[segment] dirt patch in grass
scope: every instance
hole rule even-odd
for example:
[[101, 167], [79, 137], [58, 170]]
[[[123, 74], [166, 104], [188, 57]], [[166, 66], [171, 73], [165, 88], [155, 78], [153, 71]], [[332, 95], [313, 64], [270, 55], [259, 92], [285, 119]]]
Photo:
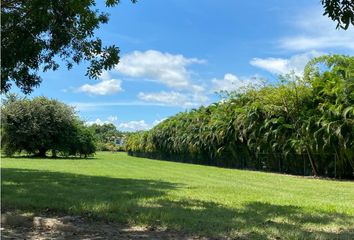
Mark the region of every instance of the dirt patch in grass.
[[192, 239], [203, 240], [216, 239], [200, 236], [193, 236], [178, 232], [162, 228], [150, 227], [128, 226], [115, 223], [98, 220], [94, 220], [86, 217], [74, 216], [51, 216], [47, 215], [37, 216], [29, 214], [22, 214], [11, 212], [2, 213], [1, 220], [1, 239], [34, 239], [38, 240], [51, 239], [73, 239], [86, 240], [119, 239], [123, 240], [148, 239]]

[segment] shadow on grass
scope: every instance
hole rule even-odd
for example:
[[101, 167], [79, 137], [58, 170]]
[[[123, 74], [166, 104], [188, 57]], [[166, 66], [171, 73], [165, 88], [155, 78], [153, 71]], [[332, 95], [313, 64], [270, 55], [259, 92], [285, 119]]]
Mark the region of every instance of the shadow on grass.
[[92, 217], [112, 220], [133, 225], [145, 224], [151, 226], [163, 226], [173, 230], [218, 237], [223, 236], [230, 236], [248, 239], [265, 239], [269, 238], [290, 239], [354, 239], [354, 218], [349, 215], [312, 210], [308, 212], [299, 207], [281, 205], [259, 202], [251, 202], [232, 208], [209, 201], [204, 201], [189, 199], [174, 199], [167, 193], [184, 186], [162, 181], [139, 179], [130, 179], [80, 175], [65, 173], [6, 168], [2, 170], [2, 208], [38, 212], [46, 212], [60, 214], [71, 214], [88, 215]]
[[89, 156], [85, 158], [84, 157], [76, 156], [54, 156], [56, 157], [51, 156], [41, 157], [43, 156], [29, 155], [15, 155], [11, 156], [1, 155], [1, 157], [6, 158], [21, 159], [25, 159], [42, 160], [40, 159], [47, 160], [96, 160], [98, 159], [94, 156]]

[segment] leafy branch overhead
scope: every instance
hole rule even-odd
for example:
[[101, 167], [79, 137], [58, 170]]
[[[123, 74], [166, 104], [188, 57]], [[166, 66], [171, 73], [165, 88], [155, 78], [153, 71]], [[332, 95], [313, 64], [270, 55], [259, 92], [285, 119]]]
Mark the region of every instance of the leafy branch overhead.
[[[97, 78], [103, 70], [109, 70], [119, 62], [119, 49], [116, 45], [107, 46], [103, 46], [102, 40], [94, 36], [94, 32], [103, 24], [107, 23], [109, 19], [108, 14], [95, 9], [96, 3], [94, 0], [37, 0], [30, 1], [24, 0], [3, 0], [1, 3], [1, 44], [2, 48], [1, 75], [1, 92], [7, 92], [11, 87], [13, 82], [25, 93], [30, 93], [34, 87], [38, 86], [42, 80], [38, 73], [40, 71], [55, 70], [59, 68], [59, 60], [65, 62], [68, 69], [72, 68], [74, 64], [78, 64], [83, 61], [88, 61], [90, 64], [85, 74], [91, 78]], [[118, 4], [120, 0], [106, 0], [106, 7], [112, 7]]]
[[326, 15], [334, 21], [337, 22], [337, 28], [339, 28], [348, 29], [350, 25], [354, 25], [354, 1], [352, 0], [322, 0], [322, 4], [324, 8], [324, 15]]
[[[39, 86], [42, 81], [39, 73], [43, 71], [58, 70], [60, 62], [64, 62], [67, 68], [71, 69], [74, 65], [84, 61], [89, 63], [86, 74], [89, 78], [97, 78], [103, 70], [109, 70], [119, 62], [119, 49], [116, 45], [104, 46], [100, 38], [95, 37], [95, 32], [102, 24], [106, 24], [109, 19], [108, 14], [97, 9], [95, 0], [2, 0], [1, 5], [1, 46], [2, 50], [1, 67], [1, 92], [8, 92], [14, 84], [26, 94], [32, 92], [35, 87]], [[354, 25], [354, 2], [350, 0], [321, 0], [324, 8], [324, 15], [328, 15], [333, 21], [337, 22], [337, 28], [349, 29], [350, 24]], [[115, 7], [120, 1], [118, 0], [105, 0], [106, 7]], [[134, 3], [138, 0], [130, 0]]]

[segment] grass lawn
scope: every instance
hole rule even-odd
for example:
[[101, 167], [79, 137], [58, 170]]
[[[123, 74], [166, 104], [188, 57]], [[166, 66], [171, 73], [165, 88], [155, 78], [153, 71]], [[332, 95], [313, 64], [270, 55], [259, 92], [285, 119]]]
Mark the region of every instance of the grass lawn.
[[241, 237], [252, 239], [266, 239], [270, 238], [289, 239], [354, 239], [354, 182], [337, 181], [313, 179], [277, 174], [219, 168], [130, 157], [125, 153], [98, 153], [95, 158], [85, 160], [77, 159], [50, 159], [2, 158], [2, 207], [6, 209], [17, 209], [29, 212], [40, 213], [48, 210], [56, 213], [89, 215], [93, 217], [108, 219], [132, 225], [157, 226], [199, 235]]

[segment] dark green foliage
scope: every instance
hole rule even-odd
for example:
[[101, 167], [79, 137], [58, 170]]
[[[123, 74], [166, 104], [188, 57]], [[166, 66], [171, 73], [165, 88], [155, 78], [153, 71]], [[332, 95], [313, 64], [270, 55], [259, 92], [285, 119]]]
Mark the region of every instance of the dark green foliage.
[[70, 144], [69, 151], [69, 155], [78, 155], [86, 157], [95, 153], [96, 149], [96, 140], [93, 130], [85, 126], [82, 122], [77, 119], [74, 122], [73, 128], [72, 137], [68, 139]]
[[166, 120], [147, 132], [139, 132], [130, 136], [127, 141], [127, 150], [133, 154], [179, 161], [189, 161], [202, 164], [273, 171], [300, 174], [309, 174], [336, 177], [353, 177], [354, 163], [354, 58], [350, 57], [334, 55], [321, 57], [313, 60], [306, 67], [304, 80], [293, 75], [283, 76], [279, 84], [264, 87], [260, 89], [251, 89], [242, 93], [232, 93], [229, 98], [221, 102], [187, 112], [181, 113]]
[[[113, 45], [106, 47], [102, 45], [101, 39], [94, 37], [94, 31], [98, 29], [100, 25], [108, 22], [108, 15], [95, 9], [96, 2], [93, 0], [34, 0], [30, 1], [18, 0], [2, 0], [1, 6], [1, 92], [7, 92], [11, 87], [11, 80], [25, 93], [30, 93], [34, 88], [40, 84], [41, 79], [37, 72], [42, 69], [44, 71], [57, 69], [59, 65], [57, 60], [60, 59], [65, 62], [68, 69], [72, 68], [73, 64], [78, 64], [82, 61], [88, 61], [90, 64], [87, 71], [87, 75], [92, 78], [97, 78], [103, 70], [111, 69], [119, 60], [118, 54], [119, 48]], [[107, 0], [105, 4], [109, 7], [118, 4], [119, 0]]]
[[103, 151], [115, 151], [119, 150], [119, 146], [117, 146], [116, 142], [118, 139], [122, 139], [124, 136], [123, 132], [118, 131], [115, 125], [111, 123], [106, 123], [102, 125], [96, 124], [91, 125], [90, 128], [94, 133], [98, 141], [98, 150]]
[[322, 4], [324, 7], [324, 15], [326, 15], [334, 21], [337, 22], [337, 28], [342, 28], [347, 30], [350, 25], [354, 25], [354, 1], [352, 0], [321, 0]]
[[1, 140], [2, 148], [7, 155], [12, 155], [18, 152], [25, 151], [26, 153], [33, 154], [40, 156], [45, 156], [48, 151], [52, 151], [53, 156], [56, 156], [57, 152], [67, 155], [76, 155], [78, 154], [86, 156], [95, 153], [95, 146], [93, 134], [90, 129], [84, 126], [82, 122], [78, 120], [72, 108], [56, 100], [52, 100], [44, 97], [39, 97], [32, 99], [17, 99], [12, 94], [4, 103], [2, 110], [2, 125]]

